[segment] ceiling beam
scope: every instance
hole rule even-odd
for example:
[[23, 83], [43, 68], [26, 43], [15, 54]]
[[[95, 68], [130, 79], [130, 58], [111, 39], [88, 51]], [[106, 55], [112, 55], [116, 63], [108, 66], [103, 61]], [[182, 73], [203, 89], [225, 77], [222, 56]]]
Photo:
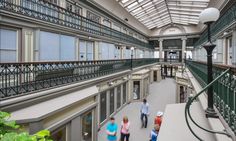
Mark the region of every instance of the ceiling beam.
[[166, 8], [167, 6], [168, 13], [170, 17], [171, 22], [172, 24], [172, 20], [169, 8], [167, 2], [167, 0], [165, 0]]

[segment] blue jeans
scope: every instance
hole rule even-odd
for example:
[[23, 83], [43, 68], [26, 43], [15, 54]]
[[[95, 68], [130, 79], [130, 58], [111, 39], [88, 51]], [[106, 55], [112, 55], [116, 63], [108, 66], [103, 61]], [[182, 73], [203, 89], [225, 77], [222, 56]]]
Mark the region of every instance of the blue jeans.
[[[142, 127], [147, 128], [147, 123], [148, 121], [147, 114], [142, 113], [141, 115]], [[145, 122], [144, 119], [143, 118], [145, 118]]]

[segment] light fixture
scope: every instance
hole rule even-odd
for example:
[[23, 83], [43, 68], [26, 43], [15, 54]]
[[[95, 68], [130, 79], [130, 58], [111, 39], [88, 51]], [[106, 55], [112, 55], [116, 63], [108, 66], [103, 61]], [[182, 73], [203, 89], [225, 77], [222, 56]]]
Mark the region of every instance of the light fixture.
[[132, 52], [134, 49], [134, 47], [129, 48], [131, 49]]
[[[199, 17], [200, 21], [201, 22], [207, 25], [208, 37], [208, 44], [207, 44], [203, 46], [205, 49], [207, 53], [207, 80], [208, 84], [212, 82], [213, 80], [212, 62], [212, 53], [216, 45], [212, 44], [211, 39], [210, 25], [214, 22], [217, 21], [220, 15], [220, 13], [218, 9], [214, 8], [208, 8], [204, 10], [203, 10], [200, 15]], [[206, 116], [209, 117], [218, 117], [217, 114], [214, 109], [213, 104], [214, 103], [213, 98], [213, 86], [209, 86], [208, 91], [207, 89], [208, 101], [208, 106], [206, 110]]]
[[218, 9], [214, 8], [208, 8], [204, 10], [200, 13], [199, 18], [200, 22], [204, 23], [205, 24], [210, 23], [208, 22], [213, 22], [217, 21], [220, 15], [220, 13]]

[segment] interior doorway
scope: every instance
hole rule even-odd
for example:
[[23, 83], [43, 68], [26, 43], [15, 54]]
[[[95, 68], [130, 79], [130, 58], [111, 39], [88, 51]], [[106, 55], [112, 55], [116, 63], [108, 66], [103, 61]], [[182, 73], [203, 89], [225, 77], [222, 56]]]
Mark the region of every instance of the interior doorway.
[[86, 113], [81, 116], [82, 133], [82, 141], [92, 141], [93, 135], [93, 115], [92, 111], [90, 111]]

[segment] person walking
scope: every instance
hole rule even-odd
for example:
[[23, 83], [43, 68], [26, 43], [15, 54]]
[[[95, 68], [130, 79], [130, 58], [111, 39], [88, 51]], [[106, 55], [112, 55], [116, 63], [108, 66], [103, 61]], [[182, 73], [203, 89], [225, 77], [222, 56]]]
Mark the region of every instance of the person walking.
[[141, 121], [142, 123], [141, 128], [144, 128], [142, 127], [147, 128], [148, 119], [149, 111], [149, 104], [148, 104], [146, 99], [143, 99], [143, 103], [142, 103], [140, 111], [141, 113]]
[[108, 141], [116, 141], [117, 139], [117, 131], [118, 127], [116, 123], [115, 122], [115, 118], [113, 117], [110, 118], [110, 124], [109, 122], [106, 129], [107, 137]]
[[159, 128], [161, 126], [163, 113], [164, 112], [158, 111], [154, 121], [154, 125], [155, 124], [159, 125]]
[[124, 115], [123, 120], [121, 124], [121, 141], [124, 141], [126, 138], [126, 141], [129, 141], [130, 132], [129, 131], [130, 123], [127, 116], [125, 116]]
[[150, 137], [150, 141], [157, 141], [158, 136], [159, 132], [159, 127], [160, 129], [159, 125], [156, 124], [155, 126], [154, 124], [154, 128], [151, 132]]

